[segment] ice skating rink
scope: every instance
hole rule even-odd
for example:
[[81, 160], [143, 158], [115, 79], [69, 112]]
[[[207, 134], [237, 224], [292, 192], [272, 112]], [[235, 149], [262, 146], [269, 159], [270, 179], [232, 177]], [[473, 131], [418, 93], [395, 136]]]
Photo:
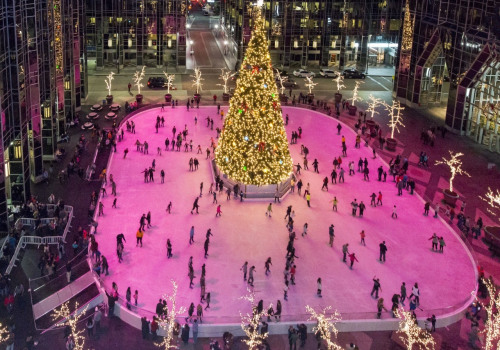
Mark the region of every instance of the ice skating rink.
[[[179, 284], [178, 305], [198, 304], [200, 297], [199, 279], [202, 264], [206, 264], [206, 291], [211, 293], [211, 306], [205, 313], [204, 321], [216, 323], [239, 323], [239, 311], [249, 311], [249, 304], [237, 298], [248, 292], [240, 268], [246, 260], [256, 267], [254, 288], [257, 300], [264, 299], [264, 306], [282, 299], [284, 320], [307, 320], [305, 305], [321, 308], [330, 305], [341, 313], [343, 319], [363, 319], [376, 317], [376, 300], [370, 296], [374, 275], [380, 279], [385, 306], [390, 310], [392, 294], [399, 293], [401, 283], [406, 281], [408, 296], [414, 283], [418, 282], [421, 295], [418, 316], [443, 315], [467, 303], [475, 286], [475, 268], [471, 257], [458, 237], [441, 219], [423, 215], [423, 201], [405, 190], [400, 198], [389, 174], [386, 183], [377, 181], [377, 168], [382, 164], [379, 158], [373, 160], [371, 147], [354, 148], [356, 134], [345, 125], [342, 131], [347, 140], [347, 154], [342, 165], [346, 171], [344, 184], [329, 185], [328, 192], [321, 190], [323, 178], [331, 173], [333, 157], [341, 156], [341, 136], [337, 135], [337, 120], [313, 111], [283, 106], [283, 116], [289, 114], [288, 137], [300, 126], [303, 130], [302, 138], [290, 148], [294, 163], [302, 162], [301, 143], [309, 148], [309, 171], [303, 169], [300, 177], [305, 185], [310, 182], [311, 208], [297, 192], [288, 194], [280, 203], [273, 204], [272, 219], [265, 216], [267, 202], [242, 202], [232, 199], [227, 202], [225, 192], [217, 196], [222, 208], [222, 217], [215, 217], [216, 207], [208, 190], [213, 179], [205, 153], [222, 122], [214, 106], [186, 111], [185, 107], [148, 110], [133, 117], [136, 133], [125, 132], [124, 141], [118, 143], [117, 150], [111, 157], [108, 174], [112, 174], [117, 185], [117, 209], [112, 208], [113, 197], [108, 181], [107, 196], [103, 198], [104, 216], [98, 217], [98, 232], [96, 236], [101, 253], [108, 258], [110, 275], [103, 278], [108, 289], [113, 281], [118, 284], [120, 296], [124, 298], [127, 287], [139, 292], [138, 313], [145, 313], [142, 309], [154, 312], [158, 298], [171, 290], [170, 280], [175, 279]], [[290, 286], [287, 302], [283, 300], [285, 258], [288, 234], [284, 217], [289, 204], [295, 212], [296, 250], [296, 285]], [[189, 131], [186, 141], [193, 140], [193, 152], [165, 150], [165, 137], [172, 139], [172, 128], [182, 131], [186, 125]], [[353, 160], [356, 165], [360, 157], [369, 159], [370, 181], [363, 181], [363, 174], [348, 175], [348, 162]], [[135, 236], [141, 215], [149, 211], [152, 215], [152, 227], [145, 231], [142, 248], [136, 247]], [[342, 246], [349, 242], [349, 251], [355, 253], [359, 261], [352, 270], [342, 261]], [[430, 238], [434, 232], [444, 237], [446, 244], [443, 255], [432, 251]], [[116, 252], [116, 236], [122, 232], [126, 238], [123, 263], [118, 263]], [[366, 210], [363, 218], [351, 216], [351, 201], [365, 202]], [[151, 164], [156, 159], [155, 183], [145, 183], [142, 171]], [[199, 193], [200, 182], [204, 183], [199, 215], [190, 214], [193, 201]], [[188, 262], [190, 255], [194, 258], [195, 284], [194, 289], [189, 289]], [[370, 207], [370, 195], [379, 191], [383, 193], [383, 206]], [[210, 228], [213, 234], [210, 241], [209, 257], [205, 260], [203, 246], [206, 231]], [[386, 263], [379, 262], [379, 244], [385, 240], [388, 250]], [[149, 155], [136, 151], [136, 140], [149, 142]], [[190, 157], [199, 157], [199, 170], [190, 172], [188, 163]], [[333, 249], [328, 244], [330, 223], [335, 225], [335, 239]], [[316, 297], [316, 281], [319, 276], [323, 281], [323, 298]], [[165, 116], [165, 126], [155, 133], [156, 115]], [[166, 238], [172, 240], [173, 258], [166, 258]], [[270, 276], [265, 275], [264, 263], [269, 256], [273, 259]], [[189, 245], [189, 230], [193, 224], [195, 228], [195, 244]], [[335, 195], [339, 199], [338, 212], [333, 212], [330, 202]], [[360, 244], [360, 230], [366, 231], [366, 247]], [[214, 119], [213, 131], [206, 127], [206, 116]], [[312, 162], [317, 157], [320, 174], [313, 173]], [[301, 237], [304, 222], [309, 224], [307, 237]], [[391, 219], [393, 205], [397, 205], [398, 219]], [[166, 172], [165, 183], [160, 183], [160, 169]], [[170, 200], [173, 204], [172, 214], [165, 213]], [[196, 154], [197, 144], [202, 146], [203, 154]], [[124, 160], [123, 153], [126, 147], [130, 151]], [[161, 147], [163, 154], [157, 156], [157, 147]]]

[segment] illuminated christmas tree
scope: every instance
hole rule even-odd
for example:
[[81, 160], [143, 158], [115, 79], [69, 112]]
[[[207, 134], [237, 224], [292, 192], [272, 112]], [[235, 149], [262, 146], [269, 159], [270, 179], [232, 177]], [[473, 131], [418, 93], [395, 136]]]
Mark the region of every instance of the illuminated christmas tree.
[[216, 162], [220, 170], [230, 178], [244, 184], [258, 185], [277, 184], [289, 177], [292, 171], [292, 161], [288, 147], [288, 142], [283, 122], [280, 102], [268, 48], [269, 46], [260, 9], [254, 6], [253, 13], [253, 19], [254, 29], [241, 67], [234, 94], [230, 101], [230, 106], [218, 144], [215, 155]]

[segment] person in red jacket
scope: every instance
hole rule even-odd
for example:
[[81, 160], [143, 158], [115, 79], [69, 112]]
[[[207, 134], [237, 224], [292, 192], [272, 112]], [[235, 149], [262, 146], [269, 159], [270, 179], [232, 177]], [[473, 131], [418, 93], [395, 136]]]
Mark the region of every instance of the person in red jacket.
[[356, 257], [355, 254], [356, 253], [351, 253], [350, 255], [349, 253], [350, 265], [350, 269], [352, 269], [354, 262], [355, 261], [359, 262]]

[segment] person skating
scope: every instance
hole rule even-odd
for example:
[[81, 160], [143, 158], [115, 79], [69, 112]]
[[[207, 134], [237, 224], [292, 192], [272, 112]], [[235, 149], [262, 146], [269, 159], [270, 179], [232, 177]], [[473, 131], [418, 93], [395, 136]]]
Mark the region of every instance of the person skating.
[[439, 244], [440, 244], [439, 248], [439, 252], [442, 253], [444, 252], [444, 246], [446, 246], [445, 242], [443, 237], [440, 237], [439, 240]]
[[363, 202], [362, 200], [359, 204], [359, 217], [363, 217], [364, 209], [365, 211], [366, 207], [364, 203]]
[[169, 259], [173, 256], [172, 253], [172, 245], [170, 239], [167, 239], [167, 244], [166, 242], [167, 250], [167, 258]]
[[249, 269], [249, 273], [248, 284], [253, 287], [254, 278], [255, 266], [251, 266], [250, 271]]
[[405, 305], [404, 302], [406, 298], [407, 294], [407, 292], [405, 282], [402, 282], [402, 284], [400, 288], [400, 302], [403, 306]]
[[383, 241], [383, 242], [379, 244], [379, 253], [380, 251], [379, 261], [384, 262], [386, 261], [386, 257], [387, 247], [385, 243], [385, 241]]
[[359, 262], [356, 257], [355, 254], [356, 253], [353, 253], [348, 255], [350, 260], [350, 269], [354, 268], [353, 267], [354, 261]]
[[418, 307], [419, 303], [419, 294], [420, 294], [419, 290], [418, 283], [415, 283], [412, 289], [412, 293], [409, 298], [415, 297], [415, 302]]
[[432, 251], [437, 251], [438, 249], [439, 238], [438, 237], [436, 233], [434, 233], [432, 237], [427, 240], [432, 240]]
[[391, 217], [395, 219], [397, 219], [397, 212], [396, 205], [394, 205], [393, 210]]
[[321, 298], [322, 296], [322, 280], [323, 279], [319, 278], [317, 280], [317, 296]]
[[208, 256], [209, 240], [209, 238], [207, 238], [204, 243], [204, 257], [207, 258]]
[[170, 201], [167, 207], [166, 211], [170, 214], [171, 212], [172, 206], [172, 202]]
[[333, 211], [337, 211], [338, 200], [337, 199], [335, 195], [333, 199], [334, 200], [329, 201], [332, 203], [332, 209]]
[[279, 322], [281, 320], [282, 306], [281, 302], [282, 301], [278, 300], [276, 305], [276, 309], [274, 315], [276, 322]]
[[203, 191], [203, 182], [201, 182], [200, 185], [200, 193], [199, 197], [202, 197]]
[[351, 202], [352, 214], [352, 216], [356, 216], [357, 211], [359, 204], [358, 204], [356, 199], [353, 199], [355, 200]]
[[306, 236], [307, 234], [308, 227], [308, 223], [306, 223], [308, 222], [304, 223], [302, 237]]
[[370, 195], [371, 200], [370, 205], [375, 207], [376, 205], [376, 201], [377, 195], [374, 193], [371, 194], [373, 195]]
[[191, 288], [192, 289], [194, 284], [193, 281], [194, 277], [195, 278], [194, 274], [194, 270], [190, 269], [189, 273], [188, 274], [190, 280], [190, 284], [189, 288]]
[[334, 232], [334, 226], [332, 223], [329, 228], [329, 241], [330, 247], [333, 247], [334, 237], [335, 237]]
[[240, 269], [240, 271], [243, 271], [244, 277], [244, 281], [248, 280], [247, 279], [248, 263], [248, 261], [245, 261], [245, 263], [243, 265]]
[[377, 304], [377, 319], [379, 319], [381, 318], [382, 310], [388, 311], [387, 310], [384, 305], [384, 300], [383, 298], [379, 298]]
[[287, 301], [288, 301], [288, 297], [289, 283], [287, 279], [285, 282], [284, 291], [283, 289], [284, 293], [284, 300]]
[[366, 246], [365, 239], [365, 237], [366, 235], [364, 230], [363, 229], [360, 233], [361, 240], [360, 243], [361, 244], [365, 246]]
[[349, 244], [347, 243], [342, 246], [343, 260], [343, 262], [346, 262], [346, 257], [348, 253], [349, 255], [348, 248]]
[[319, 173], [319, 169], [318, 168], [319, 164], [317, 159], [314, 159], [313, 163], [312, 164], [314, 168], [314, 172]]
[[218, 204], [216, 209], [216, 213], [215, 217], [220, 217], [222, 213], [221, 209], [221, 205], [219, 204]]
[[430, 208], [430, 202], [427, 201], [424, 206], [424, 214], [422, 215], [427, 216], [428, 216]]
[[382, 193], [379, 191], [377, 199], [377, 203], [375, 204], [379, 205], [380, 203], [381, 207], [383, 203], [382, 202]]
[[271, 218], [272, 208], [272, 203], [269, 203], [268, 208], [267, 206], [266, 217], [267, 215], [270, 219]]
[[271, 257], [268, 257], [268, 258], [265, 263], [265, 273], [267, 277], [268, 273], [270, 273], [270, 267], [272, 264]]
[[323, 180], [323, 184], [321, 190], [326, 189], [327, 192], [328, 190], [328, 177], [325, 177]]
[[198, 209], [199, 209], [199, 205], [198, 203], [199, 197], [196, 197], [193, 203], [193, 208], [192, 206], [191, 214], [193, 214], [193, 211], [196, 210], [196, 214], [199, 214]]
[[379, 289], [381, 293], [382, 292], [381, 285], [379, 280], [375, 275], [373, 278], [373, 282], [374, 282], [372, 290], [370, 295], [373, 297], [375, 293], [375, 297], [377, 300], [379, 291]]
[[144, 246], [142, 245], [142, 241], [144, 233], [141, 229], [139, 229], [136, 234], [136, 240], [137, 238], [136, 247], [140, 245], [140, 247]]
[[190, 238], [189, 243], [190, 245], [195, 242], [194, 239], [194, 226], [192, 226], [190, 230]]

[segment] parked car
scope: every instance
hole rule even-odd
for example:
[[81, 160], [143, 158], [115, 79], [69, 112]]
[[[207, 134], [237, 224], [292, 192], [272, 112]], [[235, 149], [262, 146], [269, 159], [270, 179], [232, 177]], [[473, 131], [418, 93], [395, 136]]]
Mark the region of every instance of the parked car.
[[349, 68], [349, 69], [344, 70], [343, 74], [344, 78], [364, 79], [366, 78], [365, 74], [353, 68]]
[[319, 72], [322, 77], [329, 78], [337, 78], [338, 75], [339, 74], [334, 71], [330, 69], [324, 68], [326, 69], [320, 69], [320, 72]]
[[161, 77], [150, 77], [148, 80], [147, 84], [148, 88], [152, 89], [157, 88], [166, 88], [166, 83], [165, 78]]
[[314, 77], [316, 73], [312, 72], [302, 69], [298, 69], [300, 70], [295, 70], [293, 73], [294, 76], [299, 77], [304, 77], [302, 78], [309, 77]]

